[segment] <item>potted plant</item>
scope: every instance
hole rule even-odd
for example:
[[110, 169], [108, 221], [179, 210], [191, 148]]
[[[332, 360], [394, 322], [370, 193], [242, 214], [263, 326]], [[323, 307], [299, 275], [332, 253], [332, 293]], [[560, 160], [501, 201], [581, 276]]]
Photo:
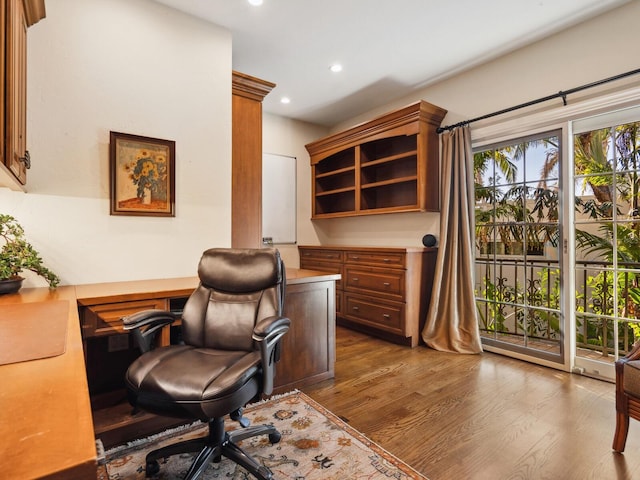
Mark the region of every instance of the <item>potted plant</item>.
[[0, 293], [12, 293], [18, 291], [24, 279], [19, 274], [24, 270], [29, 270], [44, 278], [52, 289], [59, 284], [60, 279], [56, 274], [44, 266], [43, 261], [38, 252], [26, 240], [23, 228], [13, 216], [5, 214], [0, 214]]

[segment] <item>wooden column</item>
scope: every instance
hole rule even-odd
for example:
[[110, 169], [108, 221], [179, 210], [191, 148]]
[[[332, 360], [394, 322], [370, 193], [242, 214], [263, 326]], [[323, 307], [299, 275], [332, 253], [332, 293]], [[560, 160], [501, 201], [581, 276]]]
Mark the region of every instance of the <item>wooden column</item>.
[[234, 71], [232, 77], [232, 243], [233, 248], [260, 248], [262, 244], [262, 100], [275, 86], [275, 84]]

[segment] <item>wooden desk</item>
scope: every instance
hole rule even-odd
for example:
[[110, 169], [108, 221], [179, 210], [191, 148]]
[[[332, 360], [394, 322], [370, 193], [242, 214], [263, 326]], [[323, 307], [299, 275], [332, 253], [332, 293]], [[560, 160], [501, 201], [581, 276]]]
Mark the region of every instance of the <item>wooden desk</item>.
[[340, 279], [340, 275], [308, 270], [294, 269], [286, 269], [286, 293], [283, 314], [291, 319], [291, 328], [282, 339], [281, 360], [276, 366], [276, 374], [274, 382], [274, 393], [282, 393], [327, 379], [334, 377], [335, 353], [335, 325], [336, 321], [335, 292], [336, 281]]
[[[154, 416], [141, 412], [132, 417], [124, 395], [124, 371], [140, 352], [128, 342], [122, 327], [121, 317], [147, 308], [180, 309], [198, 284], [198, 277], [80, 285], [75, 287], [85, 347], [88, 380], [94, 415], [94, 426], [96, 437], [100, 438], [105, 448], [159, 431], [176, 424], [176, 420]], [[274, 393], [281, 393], [333, 377], [335, 360], [335, 283], [341, 275], [308, 270], [287, 269], [284, 314], [292, 320], [291, 328], [282, 341], [281, 359], [276, 368]], [[109, 349], [108, 340], [119, 336], [123, 341], [123, 349]], [[171, 333], [168, 328], [162, 331], [161, 344], [169, 344]]]
[[[0, 307], [43, 302], [68, 302], [69, 308], [62, 310], [68, 315], [65, 350], [61, 355], [15, 363], [0, 365], [0, 453], [1, 477], [11, 479], [24, 479], [39, 478], [73, 480], [95, 479], [97, 474], [96, 453], [94, 434], [74, 287], [60, 287], [53, 291], [46, 288], [24, 289], [18, 294], [0, 296]], [[9, 342], [13, 339], [1, 338], [0, 343]], [[24, 320], [17, 315], [14, 321]]]

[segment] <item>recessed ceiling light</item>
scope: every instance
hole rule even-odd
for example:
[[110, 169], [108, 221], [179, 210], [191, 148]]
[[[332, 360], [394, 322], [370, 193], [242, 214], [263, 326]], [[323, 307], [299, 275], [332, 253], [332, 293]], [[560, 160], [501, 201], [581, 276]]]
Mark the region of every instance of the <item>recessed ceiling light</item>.
[[330, 70], [335, 73], [342, 71], [342, 67], [343, 68], [341, 64], [334, 64], [330, 66]]
[[248, 0], [249, 4], [250, 4], [254, 6], [259, 6], [263, 4], [263, 0]]
[[282, 97], [280, 101], [281, 101], [281, 103], [285, 104], [289, 104], [291, 100], [290, 99], [289, 97]]

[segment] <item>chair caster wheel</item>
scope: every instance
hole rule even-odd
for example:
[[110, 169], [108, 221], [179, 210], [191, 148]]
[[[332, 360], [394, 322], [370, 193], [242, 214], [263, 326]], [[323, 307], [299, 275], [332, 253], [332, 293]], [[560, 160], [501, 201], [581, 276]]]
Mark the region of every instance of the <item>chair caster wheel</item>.
[[146, 463], [145, 470], [145, 475], [146, 477], [150, 477], [156, 474], [160, 471], [160, 466], [158, 462], [154, 460], [155, 461], [148, 462]]
[[278, 432], [267, 435], [271, 444], [275, 444], [280, 442], [281, 438], [281, 434]]

